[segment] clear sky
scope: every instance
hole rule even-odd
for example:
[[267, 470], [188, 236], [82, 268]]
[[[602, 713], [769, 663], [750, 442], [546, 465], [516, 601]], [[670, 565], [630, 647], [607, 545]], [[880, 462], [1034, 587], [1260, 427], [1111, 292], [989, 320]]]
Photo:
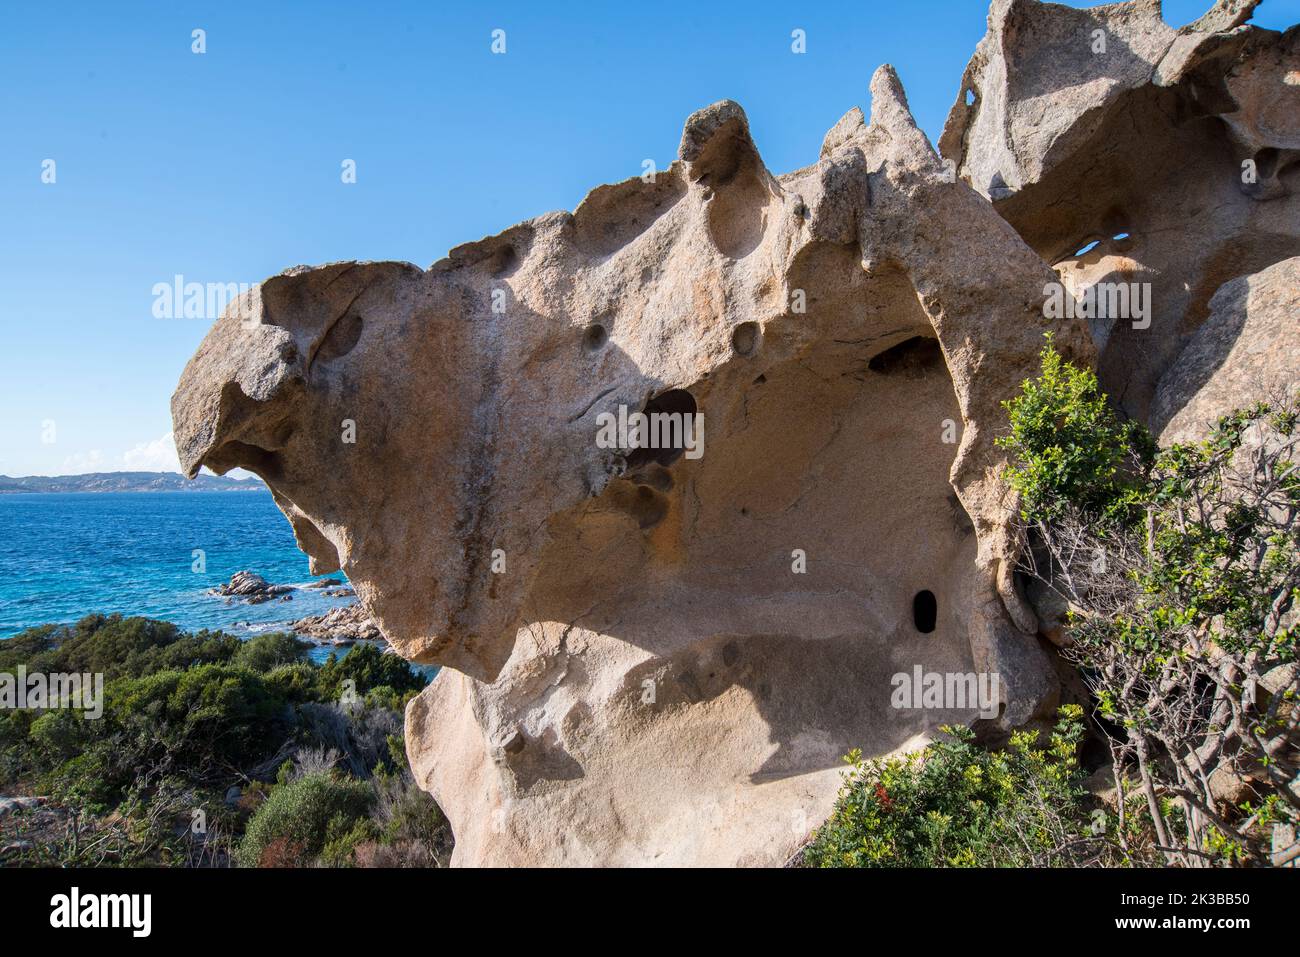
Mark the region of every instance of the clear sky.
[[[349, 259], [399, 259], [427, 266], [455, 247], [552, 209], [573, 209], [591, 187], [640, 174], [645, 158], [664, 168], [674, 159], [683, 120], [694, 110], [725, 97], [742, 103], [767, 166], [777, 174], [814, 162], [824, 133], [853, 105], [869, 108], [868, 81], [879, 63], [895, 64], [921, 127], [936, 140], [967, 60], [986, 28], [984, 0], [858, 0], [850, 2], [461, 3], [45, 2], [0, 1], [0, 330], [0, 473], [12, 475], [175, 468], [168, 403], [179, 375], [211, 320], [155, 317], [154, 286], [180, 274], [193, 283], [253, 283], [294, 264]], [[1300, 0], [1265, 0], [1253, 22], [1278, 29], [1300, 21]], [[1165, 0], [1165, 20], [1178, 27], [1202, 14], [1211, 0]], [[791, 31], [805, 30], [807, 53], [791, 53]], [[206, 30], [206, 53], [192, 53], [192, 30]], [[505, 30], [506, 54], [491, 53], [494, 29]], [[345, 159], [356, 162], [356, 184], [340, 181]], [[43, 163], [53, 158], [55, 183], [42, 183]]]

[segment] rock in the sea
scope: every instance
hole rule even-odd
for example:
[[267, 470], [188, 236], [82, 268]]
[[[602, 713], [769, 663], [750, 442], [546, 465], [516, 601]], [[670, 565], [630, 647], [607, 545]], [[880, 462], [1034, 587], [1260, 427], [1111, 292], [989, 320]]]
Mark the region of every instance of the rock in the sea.
[[338, 607], [320, 615], [307, 617], [294, 622], [290, 627], [297, 635], [326, 644], [349, 644], [361, 640], [383, 642], [384, 636], [371, 614], [359, 603]]
[[253, 572], [245, 570], [234, 574], [229, 582], [212, 590], [213, 594], [231, 599], [240, 599], [250, 604], [258, 604], [279, 596], [283, 600], [291, 600], [292, 586], [271, 584], [261, 576]]
[[[573, 213], [550, 213], [461, 248], [433, 265], [349, 262], [289, 269], [241, 297], [205, 338], [172, 399], [176, 441], [184, 470], [247, 468], [265, 479], [318, 575], [342, 569], [387, 639], [406, 658], [446, 666], [407, 710], [407, 750], [416, 774], [450, 818], [460, 864], [781, 864], [827, 814], [840, 783], [840, 756], [855, 746], [872, 756], [919, 745], [940, 725], [988, 717], [1009, 728], [1051, 712], [1060, 690], [1035, 613], [1016, 588], [1015, 501], [1000, 478], [1004, 402], [1036, 371], [1045, 331], [1076, 362], [1093, 362], [1096, 341], [1118, 396], [1142, 415], [1197, 309], [1223, 281], [1275, 262], [1295, 231], [1286, 197], [1225, 182], [1244, 141], [1282, 142], [1285, 126], [1251, 84], [1291, 54], [1285, 38], [1239, 26], [1226, 1], [1189, 31], [1167, 29], [1149, 0], [1081, 11], [1025, 0], [999, 0], [944, 141], [949, 168], [915, 125], [895, 72], [883, 66], [871, 81], [871, 117], [852, 109], [827, 133], [816, 164], [779, 176], [764, 167], [738, 104], [720, 101], [687, 119], [677, 162], [654, 176], [596, 188]], [[1080, 279], [1051, 269], [1082, 237], [1130, 232], [1132, 261], [1085, 259], [1084, 273], [1156, 282], [1159, 324], [1146, 340], [1123, 340], [1117, 324], [1044, 313], [1048, 288]], [[998, 676], [994, 697], [933, 707], [899, 706], [898, 679], [925, 674]], [[649, 450], [616, 427], [638, 413], [703, 417], [704, 432]], [[1114, 56], [1090, 60], [1072, 48], [1101, 29]], [[1285, 192], [1293, 169], [1281, 152], [1266, 172]], [[1244, 244], [1246, 265], [1221, 256], [1229, 236]], [[1128, 135], [1130, 115], [1150, 125], [1145, 135]], [[1177, 44], [1179, 63], [1156, 75]]]

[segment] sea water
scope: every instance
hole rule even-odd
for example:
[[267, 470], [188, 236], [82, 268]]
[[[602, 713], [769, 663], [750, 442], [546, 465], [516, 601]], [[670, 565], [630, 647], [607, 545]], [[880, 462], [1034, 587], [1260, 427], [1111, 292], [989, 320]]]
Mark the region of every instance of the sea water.
[[[285, 627], [294, 620], [324, 612], [355, 599], [326, 597], [316, 590], [296, 589], [290, 601], [271, 600], [255, 606], [207, 594], [242, 569], [254, 571], [273, 584], [303, 585], [312, 582], [307, 557], [297, 549], [290, 526], [266, 491], [232, 492], [0, 493], [0, 638], [9, 637], [29, 627], [47, 623], [71, 623], [92, 612], [145, 616], [170, 621], [186, 630], [219, 629], [241, 637]], [[341, 572], [328, 576], [347, 584]]]

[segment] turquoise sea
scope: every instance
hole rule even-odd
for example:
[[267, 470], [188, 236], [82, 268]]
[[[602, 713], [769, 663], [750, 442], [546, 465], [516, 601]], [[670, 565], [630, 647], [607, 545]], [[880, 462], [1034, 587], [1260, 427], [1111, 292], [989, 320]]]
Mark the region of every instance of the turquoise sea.
[[[244, 638], [353, 601], [349, 598], [328, 598], [313, 590], [296, 590], [291, 601], [246, 605], [210, 595], [206, 591], [229, 580], [234, 573], [247, 568], [278, 584], [305, 584], [312, 581], [306, 556], [297, 549], [290, 526], [267, 492], [182, 492], [48, 493], [0, 494], [0, 639], [37, 624], [73, 622], [91, 612], [141, 615], [171, 621], [185, 629], [218, 628]], [[199, 573], [193, 570], [195, 549], [203, 550], [207, 567]], [[341, 572], [328, 576], [347, 583]]]

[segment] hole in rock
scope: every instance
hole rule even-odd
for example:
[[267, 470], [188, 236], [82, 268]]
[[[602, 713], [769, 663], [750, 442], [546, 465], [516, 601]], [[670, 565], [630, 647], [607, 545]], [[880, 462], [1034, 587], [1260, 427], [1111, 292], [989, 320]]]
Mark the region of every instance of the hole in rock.
[[668, 510], [668, 500], [663, 496], [655, 493], [651, 488], [644, 486], [639, 486], [630, 509], [641, 530], [650, 528], [662, 521]]
[[493, 276], [501, 277], [512, 271], [518, 263], [518, 254], [512, 245], [504, 245], [492, 255], [488, 267]]
[[688, 446], [686, 441], [688, 429], [693, 442], [700, 442], [693, 419], [688, 425], [687, 418], [694, 416], [698, 406], [694, 398], [687, 390], [672, 389], [649, 400], [641, 411], [646, 415], [650, 432], [637, 447], [629, 450], [625, 455], [627, 471], [633, 471], [653, 462], [666, 467], [680, 458]]
[[925, 634], [934, 632], [937, 622], [937, 600], [932, 591], [922, 590], [915, 595], [913, 601], [913, 617], [914, 625], [918, 632]]
[[1116, 241], [1121, 241], [1129, 238], [1130, 234], [1126, 232], [1121, 232], [1114, 235], [1112, 239]]
[[965, 101], [968, 106], [973, 106], [976, 101], [976, 94], [974, 90], [969, 87], [965, 92]]
[[1264, 180], [1271, 179], [1276, 171], [1279, 157], [1278, 149], [1271, 147], [1266, 147], [1255, 154], [1256, 173], [1259, 179]]
[[583, 349], [590, 354], [598, 351], [608, 342], [608, 331], [599, 323], [593, 323], [584, 330], [583, 337]]
[[1098, 246], [1100, 240], [1093, 240], [1076, 250], [1072, 255], [1075, 257], [1079, 257], [1084, 255], [1091, 251]]
[[348, 354], [357, 344], [363, 331], [363, 320], [361, 316], [350, 312], [338, 320], [329, 330], [314, 356], [314, 360], [329, 362]]
[[936, 339], [924, 336], [917, 336], [908, 339], [882, 352], [871, 359], [868, 364], [869, 371], [887, 375], [905, 375], [912, 377], [922, 375], [927, 371], [943, 365], [942, 351]]
[[627, 475], [627, 479], [640, 486], [645, 486], [657, 491], [666, 493], [672, 490], [674, 486], [674, 482], [671, 472], [656, 463], [652, 464], [646, 468]]
[[740, 356], [750, 356], [756, 351], [760, 337], [760, 330], [757, 322], [750, 321], [741, 323], [733, 332], [732, 339], [733, 348]]

